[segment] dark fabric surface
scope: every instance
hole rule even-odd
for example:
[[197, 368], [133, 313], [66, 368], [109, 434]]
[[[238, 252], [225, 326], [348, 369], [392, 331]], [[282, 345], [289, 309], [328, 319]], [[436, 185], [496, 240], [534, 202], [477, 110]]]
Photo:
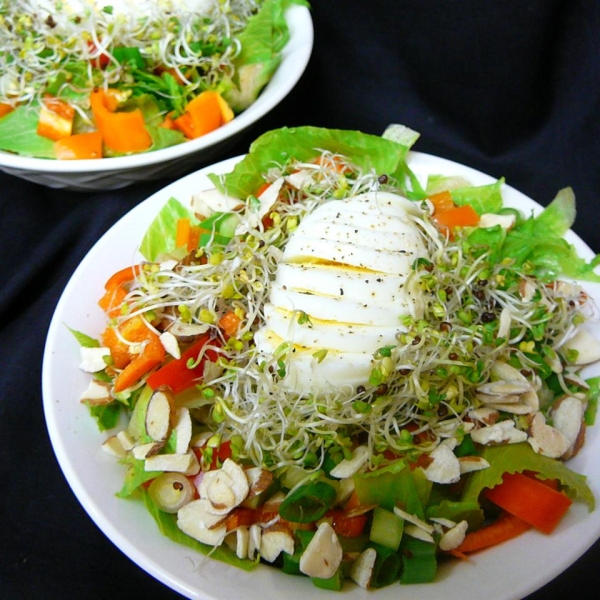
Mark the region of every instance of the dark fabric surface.
[[[289, 96], [223, 157], [243, 153], [258, 132], [285, 125], [317, 125], [381, 133], [390, 122], [404, 123], [422, 134], [416, 149], [468, 164], [506, 181], [544, 205], [563, 187], [571, 184], [577, 196], [579, 214], [575, 229], [594, 250], [600, 252], [598, 192], [600, 184], [600, 4], [595, 0], [464, 0], [460, 2], [413, 0], [314, 1], [315, 49], [305, 76]], [[0, 173], [0, 483], [0, 597], [20, 599], [73, 598], [175, 598], [179, 596], [149, 576], [112, 545], [81, 508], [62, 475], [51, 448], [43, 416], [40, 377], [45, 336], [55, 305], [72, 272], [101, 235], [132, 207], [171, 181], [165, 179], [112, 192], [80, 193], [53, 190]], [[579, 599], [596, 598], [599, 585], [600, 543], [596, 543], [577, 563], [529, 598], [535, 600], [574, 596]], [[509, 595], [512, 575], [505, 573]], [[411, 595], [404, 587], [398, 597]]]

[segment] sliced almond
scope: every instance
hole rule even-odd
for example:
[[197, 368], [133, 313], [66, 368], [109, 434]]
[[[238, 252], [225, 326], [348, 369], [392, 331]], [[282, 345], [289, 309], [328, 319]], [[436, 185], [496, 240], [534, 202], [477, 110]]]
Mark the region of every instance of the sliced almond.
[[88, 386], [81, 396], [80, 400], [92, 406], [102, 406], [111, 403], [113, 399], [110, 392], [112, 386], [108, 383], [102, 382], [95, 380], [91, 380]]
[[222, 544], [227, 533], [227, 529], [226, 525], [221, 523], [221, 517], [214, 515], [207, 511], [208, 500], [202, 499], [198, 499], [187, 504], [178, 511], [177, 516], [177, 524], [180, 530], [202, 543], [208, 544], [214, 546], [218, 546]]
[[341, 563], [343, 556], [343, 551], [338, 538], [331, 525], [327, 522], [322, 522], [300, 558], [300, 571], [310, 577], [314, 577], [327, 579], [333, 576]]
[[550, 458], [559, 458], [567, 452], [570, 444], [563, 434], [557, 429], [547, 424], [544, 416], [540, 411], [533, 416], [530, 426], [528, 442], [536, 452]]
[[490, 466], [489, 462], [483, 458], [478, 456], [463, 456], [458, 459], [459, 460], [460, 470], [461, 475], [467, 473], [485, 469]]
[[126, 451], [120, 441], [118, 437], [115, 435], [106, 439], [102, 445], [102, 449], [108, 453], [119, 458], [124, 458], [126, 455]]
[[585, 329], [579, 329], [576, 334], [562, 345], [561, 350], [568, 358], [567, 352], [571, 351], [575, 351], [577, 355], [573, 360], [569, 360], [569, 364], [579, 366], [587, 365], [600, 360], [600, 343], [590, 332]]
[[364, 589], [370, 589], [373, 570], [377, 556], [377, 551], [373, 548], [367, 548], [355, 559], [350, 568], [349, 574], [351, 579], [361, 587]]
[[294, 553], [294, 538], [290, 531], [283, 529], [277, 529], [273, 530], [267, 530], [262, 533], [260, 544], [260, 557], [269, 562], [274, 562], [281, 553], [284, 552], [290, 555]]
[[172, 400], [170, 396], [166, 391], [160, 390], [156, 390], [152, 395], [147, 407], [145, 419], [145, 425], [147, 434], [155, 441], [165, 441], [170, 431], [171, 423], [171, 412]]
[[439, 548], [444, 551], [452, 550], [461, 545], [465, 538], [468, 527], [467, 521], [463, 520], [443, 534], [439, 542]]
[[369, 460], [369, 451], [368, 447], [364, 445], [360, 445], [353, 450], [351, 458], [347, 459], [344, 459], [333, 468], [330, 472], [331, 477], [338, 479], [345, 479], [351, 477], [361, 469]]

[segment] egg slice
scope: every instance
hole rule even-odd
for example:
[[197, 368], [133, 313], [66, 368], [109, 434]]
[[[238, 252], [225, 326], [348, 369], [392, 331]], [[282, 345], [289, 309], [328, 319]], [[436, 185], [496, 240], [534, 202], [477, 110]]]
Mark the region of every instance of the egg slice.
[[374, 354], [381, 347], [395, 343], [397, 334], [404, 329], [400, 321], [405, 314], [419, 319], [423, 313], [423, 298], [420, 290], [408, 276], [416, 258], [426, 256], [426, 248], [421, 234], [413, 218], [421, 213], [416, 204], [398, 195], [384, 192], [370, 192], [344, 200], [330, 200], [305, 217], [288, 241], [271, 287], [269, 300], [264, 307], [265, 324], [255, 336], [258, 352], [271, 357], [286, 341], [291, 349], [287, 355], [286, 376], [281, 384], [300, 393], [339, 390], [349, 391], [367, 382], [374, 365]]

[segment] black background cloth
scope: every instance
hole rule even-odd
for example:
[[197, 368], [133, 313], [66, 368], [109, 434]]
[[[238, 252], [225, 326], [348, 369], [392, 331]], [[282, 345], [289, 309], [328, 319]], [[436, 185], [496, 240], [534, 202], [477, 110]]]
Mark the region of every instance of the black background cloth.
[[[579, 215], [574, 229], [596, 252], [600, 251], [598, 192], [600, 185], [600, 6], [597, 0], [328, 0], [314, 1], [312, 8], [315, 31], [314, 51], [305, 75], [287, 98], [222, 157], [245, 153], [251, 140], [264, 131], [281, 126], [308, 125], [353, 129], [381, 135], [388, 123], [402, 123], [422, 133], [415, 149], [461, 162], [505, 180], [545, 206], [560, 188], [571, 185], [576, 193]], [[145, 573], [108, 541], [82, 509], [62, 475], [50, 444], [43, 415], [40, 378], [44, 341], [53, 311], [71, 274], [93, 244], [121, 215], [170, 182], [169, 178], [110, 192], [78, 193], [51, 189], [0, 173], [0, 597], [21, 599], [74, 598], [175, 598], [179, 596]], [[596, 543], [577, 563], [529, 598], [533, 600], [569, 597], [596, 598], [599, 585], [600, 544]], [[508, 595], [512, 574], [505, 573]]]

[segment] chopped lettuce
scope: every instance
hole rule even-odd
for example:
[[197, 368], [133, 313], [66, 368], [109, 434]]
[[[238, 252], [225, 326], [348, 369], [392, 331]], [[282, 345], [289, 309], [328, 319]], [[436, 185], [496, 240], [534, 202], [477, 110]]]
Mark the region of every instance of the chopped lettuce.
[[19, 154], [24, 156], [51, 159], [55, 158], [54, 142], [37, 134], [37, 128], [39, 115], [36, 109], [26, 106], [20, 106], [0, 119], [0, 150]]
[[562, 237], [569, 230], [575, 219], [575, 197], [571, 188], [565, 188], [559, 192], [554, 200], [537, 216], [528, 218], [509, 231], [504, 241], [500, 258], [510, 257], [515, 260], [517, 267], [527, 264], [529, 273], [543, 280], [553, 280], [562, 275], [583, 280], [600, 282], [600, 276], [593, 271], [600, 262], [600, 257], [596, 256], [589, 262], [578, 256], [576, 249]]
[[160, 257], [169, 253], [175, 249], [175, 239], [178, 219], [189, 218], [194, 225], [197, 221], [192, 211], [185, 207], [176, 198], [170, 198], [155, 218], [145, 234], [140, 247], [140, 252], [148, 261], [153, 262], [157, 261]]
[[211, 558], [218, 560], [239, 568], [249, 571], [255, 568], [258, 563], [250, 560], [238, 558], [235, 552], [230, 549], [226, 544], [216, 547], [206, 545], [199, 542], [181, 531], [177, 525], [177, 516], [160, 510], [154, 503], [146, 491], [142, 491], [142, 498], [145, 506], [154, 519], [161, 533], [173, 541], [191, 548], [200, 553], [206, 555], [210, 554]]
[[483, 488], [492, 488], [501, 483], [503, 474], [530, 471], [537, 473], [540, 479], [554, 479], [559, 480], [567, 495], [574, 500], [580, 500], [587, 504], [591, 512], [595, 507], [595, 500], [592, 492], [586, 482], [586, 477], [571, 470], [562, 462], [537, 454], [529, 444], [525, 442], [523, 443], [485, 447], [480, 455], [491, 464], [489, 468], [472, 473], [465, 486], [462, 496], [462, 502], [477, 502]]
[[495, 182], [487, 185], [462, 187], [451, 190], [450, 193], [455, 204], [460, 205], [468, 204], [480, 215], [487, 213], [496, 213], [502, 209], [503, 205], [503, 201], [501, 191], [502, 186], [505, 181], [503, 177]]
[[267, 132], [254, 141], [247, 156], [236, 165], [233, 171], [222, 178], [216, 175], [210, 176], [213, 183], [222, 191], [234, 197], [245, 199], [256, 192], [264, 182], [263, 174], [276, 164], [282, 165], [292, 158], [307, 162], [316, 158], [323, 149], [343, 155], [365, 171], [373, 169], [377, 173], [399, 178], [400, 185], [404, 184], [407, 169], [405, 160], [409, 147], [378, 136], [350, 130], [338, 130], [306, 126], [294, 128], [283, 128]]
[[241, 51], [234, 61], [235, 73], [230, 85], [222, 84], [224, 88], [223, 95], [236, 113], [245, 109], [253, 103], [264, 86], [268, 83], [281, 62], [281, 51], [289, 39], [290, 34], [285, 17], [285, 12], [290, 5], [295, 4], [309, 6], [305, 0], [266, 0], [258, 13], [249, 19], [247, 26], [239, 36]]

